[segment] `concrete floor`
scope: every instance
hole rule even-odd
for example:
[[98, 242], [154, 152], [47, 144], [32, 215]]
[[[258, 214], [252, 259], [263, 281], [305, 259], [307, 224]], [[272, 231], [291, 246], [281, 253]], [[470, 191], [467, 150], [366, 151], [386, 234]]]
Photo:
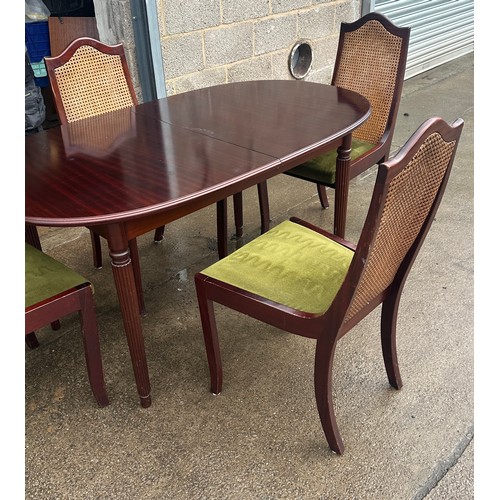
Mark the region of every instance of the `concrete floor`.
[[[379, 308], [340, 342], [333, 368], [334, 405], [346, 448], [343, 457], [329, 451], [316, 411], [312, 381], [314, 341], [287, 334], [221, 307], [216, 308], [225, 373], [224, 390], [217, 398], [209, 392], [209, 379], [192, 275], [216, 260], [215, 207], [210, 207], [168, 225], [164, 242], [154, 246], [152, 232], [138, 239], [148, 315], [143, 318], [153, 402], [149, 409], [140, 408], [108, 258], [102, 270], [93, 269], [89, 233], [86, 229], [40, 228], [43, 249], [94, 282], [105, 375], [111, 404], [104, 409], [96, 406], [87, 382], [77, 317], [67, 317], [57, 333], [48, 328], [39, 332], [40, 348], [25, 352], [25, 499], [34, 499], [408, 499], [473, 499], [473, 202], [474, 62], [472, 53], [406, 81], [392, 149], [397, 150], [426, 118], [439, 115], [449, 121], [462, 116], [465, 126], [447, 190], [434, 223], [407, 282], [400, 306], [398, 348], [404, 387], [398, 392], [387, 383], [378, 337]], [[333, 210], [321, 210], [313, 185], [282, 175], [268, 181], [273, 225], [294, 215], [331, 229]], [[376, 173], [375, 167], [351, 183], [346, 237], [356, 241], [364, 219]], [[259, 221], [256, 189], [245, 191], [245, 242], [258, 235]], [[232, 238], [231, 248], [241, 244]]]

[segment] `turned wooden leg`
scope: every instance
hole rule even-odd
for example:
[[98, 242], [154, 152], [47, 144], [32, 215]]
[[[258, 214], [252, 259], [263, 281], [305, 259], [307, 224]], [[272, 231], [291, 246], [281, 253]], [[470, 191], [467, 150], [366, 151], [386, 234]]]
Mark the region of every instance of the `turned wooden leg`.
[[334, 220], [334, 226], [333, 230], [334, 234], [344, 238], [347, 214], [347, 210], [349, 181], [350, 155], [351, 151], [351, 135], [344, 137], [342, 145], [338, 149], [336, 164], [335, 195]]
[[139, 305], [139, 310], [141, 315], [143, 316], [146, 314], [146, 310], [142, 285], [142, 280], [140, 264], [140, 260], [137, 243], [137, 241], [134, 237], [134, 239], [129, 241], [130, 256], [131, 258], [134, 274], [135, 282], [137, 293]]
[[141, 319], [139, 311], [139, 303], [132, 263], [129, 250], [129, 243], [122, 228], [119, 224], [108, 226], [108, 241], [114, 279], [121, 311], [136, 384], [140, 399], [141, 407], [146, 408], [151, 405], [150, 385]]

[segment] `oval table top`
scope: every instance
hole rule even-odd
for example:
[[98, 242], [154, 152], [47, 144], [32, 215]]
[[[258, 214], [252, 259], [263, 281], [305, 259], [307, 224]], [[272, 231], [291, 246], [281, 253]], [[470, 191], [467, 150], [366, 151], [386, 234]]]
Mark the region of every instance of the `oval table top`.
[[25, 138], [25, 221], [35, 225], [60, 226], [85, 226], [124, 221], [162, 212], [175, 211], [180, 216], [247, 188], [316, 156], [339, 145], [342, 139], [367, 119], [370, 113], [370, 105], [365, 98], [354, 92], [328, 85], [299, 81], [277, 81], [272, 80], [232, 83], [201, 89], [141, 104], [137, 106], [67, 124]]

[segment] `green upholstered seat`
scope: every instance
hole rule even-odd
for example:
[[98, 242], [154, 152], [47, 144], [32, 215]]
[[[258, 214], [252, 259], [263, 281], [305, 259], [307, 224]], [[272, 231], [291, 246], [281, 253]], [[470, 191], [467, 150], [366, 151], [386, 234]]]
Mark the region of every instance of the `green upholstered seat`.
[[205, 269], [202, 273], [270, 300], [304, 312], [315, 314], [323, 314], [329, 307], [343, 282], [355, 252], [303, 226], [289, 221], [285, 221], [226, 257]]
[[[298, 166], [288, 171], [288, 174], [293, 175], [325, 185], [333, 186], [335, 182], [337, 150], [333, 150]], [[368, 151], [375, 147], [375, 144], [353, 138], [351, 148], [351, 163]]]
[[48, 255], [28, 244], [25, 244], [25, 306], [26, 308], [59, 294], [89, 281], [59, 262]]

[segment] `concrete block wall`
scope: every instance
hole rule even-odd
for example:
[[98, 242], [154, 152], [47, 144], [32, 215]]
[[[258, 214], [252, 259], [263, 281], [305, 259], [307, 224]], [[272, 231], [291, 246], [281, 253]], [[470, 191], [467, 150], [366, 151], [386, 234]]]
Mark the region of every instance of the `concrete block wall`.
[[313, 60], [311, 69], [305, 80], [330, 84], [337, 47], [340, 21], [351, 22], [361, 16], [361, 0], [157, 0], [157, 6], [164, 72], [168, 96], [208, 86], [238, 81], [264, 79], [294, 79], [289, 70], [289, 57], [294, 43], [306, 39], [312, 46]]
[[142, 92], [137, 64], [136, 47], [130, 3], [130, 0], [94, 0], [95, 16], [100, 40], [105, 43], [110, 44], [123, 43], [129, 68], [139, 102], [142, 102]]

